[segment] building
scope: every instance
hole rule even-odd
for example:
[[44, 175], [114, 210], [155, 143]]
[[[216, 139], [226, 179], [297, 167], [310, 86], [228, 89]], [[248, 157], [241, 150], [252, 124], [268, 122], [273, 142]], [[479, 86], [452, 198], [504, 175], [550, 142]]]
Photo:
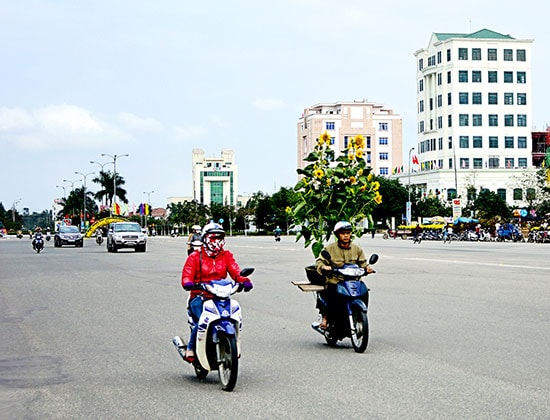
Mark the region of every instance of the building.
[[234, 160], [234, 154], [232, 150], [222, 148], [221, 157], [206, 157], [203, 149], [193, 149], [192, 154], [192, 171], [193, 193], [193, 199], [202, 204], [208, 205], [217, 204], [235, 206], [237, 205], [238, 170]]
[[[520, 207], [526, 205], [525, 198], [526, 191], [518, 192], [513, 178], [537, 170], [533, 164], [532, 117], [532, 106], [531, 48], [533, 40], [518, 39], [485, 29], [470, 34], [448, 33], [432, 33], [428, 46], [415, 52], [416, 64], [417, 143], [415, 152], [419, 161], [419, 169], [411, 173], [407, 169], [397, 176], [403, 184], [413, 184], [426, 196], [437, 196], [449, 200], [455, 197], [466, 198], [468, 188], [475, 187], [477, 191], [484, 188], [495, 192], [510, 205]], [[410, 162], [404, 167], [411, 168]]]
[[348, 139], [361, 135], [366, 139], [365, 158], [368, 165], [373, 169], [373, 173], [379, 175], [388, 175], [392, 167], [402, 165], [402, 118], [390, 109], [382, 105], [373, 103], [364, 99], [351, 102], [321, 103], [305, 109], [297, 125], [297, 167], [302, 169], [307, 165], [304, 160], [313, 149], [318, 138], [326, 131], [330, 134], [336, 157], [347, 148]]

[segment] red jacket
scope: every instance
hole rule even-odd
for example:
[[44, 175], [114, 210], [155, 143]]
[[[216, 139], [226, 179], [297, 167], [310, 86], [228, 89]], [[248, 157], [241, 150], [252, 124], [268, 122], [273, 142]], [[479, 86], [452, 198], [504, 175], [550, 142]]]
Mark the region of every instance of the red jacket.
[[[183, 288], [186, 283], [207, 283], [213, 280], [225, 279], [228, 275], [237, 282], [242, 283], [249, 279], [240, 275], [240, 268], [231, 252], [227, 250], [222, 250], [215, 259], [208, 256], [201, 251], [196, 251], [188, 256], [183, 268], [181, 282]], [[211, 297], [210, 293], [200, 290], [190, 290], [190, 300], [198, 295], [202, 295], [207, 299]]]

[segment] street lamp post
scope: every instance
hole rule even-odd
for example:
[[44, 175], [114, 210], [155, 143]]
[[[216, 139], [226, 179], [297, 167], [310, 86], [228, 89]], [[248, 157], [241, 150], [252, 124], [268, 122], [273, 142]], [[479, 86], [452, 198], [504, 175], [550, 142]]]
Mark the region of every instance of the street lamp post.
[[65, 201], [66, 197], [66, 187], [64, 186], [56, 185], [56, 188], [62, 188], [63, 190], [63, 198]]
[[15, 200], [12, 205], [12, 221], [15, 222], [15, 214], [16, 206], [22, 199], [20, 198], [16, 200]]
[[[102, 172], [103, 174], [104, 170], [104, 166], [108, 165], [109, 164], [113, 164], [113, 162], [99, 163], [101, 162], [94, 161], [90, 161], [91, 164], [96, 164], [100, 165], [101, 169], [100, 170], [100, 177]], [[105, 197], [105, 207], [107, 203], [107, 194]]]
[[[148, 192], [143, 192], [143, 194], [147, 194], [148, 198], [146, 205], [150, 206], [150, 195], [156, 192], [153, 190]], [[144, 208], [145, 223], [145, 227], [148, 232], [148, 216], [145, 211], [145, 209]]]
[[85, 231], [86, 229], [86, 177], [89, 175], [95, 174], [95, 172], [91, 172], [85, 174], [81, 172], [75, 172], [75, 174], [78, 174], [83, 176], [83, 221], [81, 224], [81, 230]]
[[410, 185], [410, 180], [412, 167], [411, 162], [411, 155], [412, 151], [416, 148], [412, 147], [409, 151], [408, 162], [408, 167], [409, 165], [408, 172], [408, 199], [406, 211], [407, 225], [408, 226], [410, 226], [411, 222], [411, 206]]
[[[129, 154], [116, 155], [105, 154], [101, 154], [101, 156], [104, 156], [109, 157], [113, 159], [114, 170], [113, 181], [113, 206], [116, 210], [116, 196], [117, 198], [116, 191], [116, 162], [117, 158], [127, 156], [129, 156]], [[112, 209], [111, 211], [111, 216], [112, 214]]]

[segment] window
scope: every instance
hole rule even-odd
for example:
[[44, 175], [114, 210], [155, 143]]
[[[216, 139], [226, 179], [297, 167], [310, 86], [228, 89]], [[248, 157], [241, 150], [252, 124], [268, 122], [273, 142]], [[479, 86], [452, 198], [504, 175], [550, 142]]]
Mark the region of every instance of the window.
[[536, 197], [536, 192], [534, 188], [527, 188], [526, 193], [526, 198], [529, 200], [534, 200]]
[[334, 130], [335, 128], [335, 123], [333, 122], [326, 122], [325, 125], [325, 129], [328, 130]]
[[422, 133], [424, 132], [424, 125], [425, 127], [424, 121], [420, 121], [419, 126], [419, 132]]
[[380, 137], [379, 140], [379, 145], [388, 145], [388, 138], [386, 137]]
[[388, 129], [388, 123], [384, 122], [380, 122], [382, 123], [379, 123], [379, 130], [382, 131], [387, 131]]
[[472, 125], [475, 126], [482, 126], [482, 115], [480, 114], [473, 114], [472, 117]]
[[451, 84], [451, 71], [448, 71], [447, 74], [447, 83], [450, 84]]
[[467, 114], [459, 114], [459, 126], [468, 126], [469, 124], [469, 115]]
[[488, 61], [497, 61], [497, 49], [495, 48], [489, 48], [488, 51], [488, 58], [487, 56]]
[[347, 148], [349, 143], [349, 138], [348, 136], [344, 136], [344, 147]]
[[469, 148], [469, 136], [460, 136], [459, 141], [459, 147], [462, 148]]
[[451, 61], [451, 49], [447, 49], [446, 53], [446, 57], [448, 62]]
[[514, 125], [514, 115], [512, 114], [505, 114], [504, 117], [504, 123], [505, 127], [513, 127]]
[[437, 54], [437, 62], [439, 65], [442, 61], [442, 56], [441, 51], [438, 51]]
[[420, 58], [419, 61], [419, 66], [418, 64], [419, 71], [423, 70], [423, 58]]
[[451, 105], [452, 103], [452, 96], [450, 92], [447, 95], [447, 99], [448, 105]]
[[366, 159], [367, 163], [371, 163], [372, 159], [371, 152], [369, 151], [368, 150]]
[[520, 127], [526, 127], [527, 125], [527, 118], [526, 114], [518, 114], [517, 117], [517, 126]]
[[496, 114], [490, 114], [488, 115], [489, 121], [489, 126], [492, 127], [497, 127], [498, 125], [498, 115]]
[[473, 92], [472, 95], [472, 104], [482, 104], [482, 96], [481, 92]]
[[441, 137], [439, 138], [438, 139], [438, 150], [442, 150], [443, 148], [443, 138]]
[[498, 157], [492, 156], [494, 157], [489, 157], [488, 162], [489, 169], [490, 168], [499, 168], [499, 157]]
[[424, 80], [422, 79], [420, 80], [419, 81], [419, 90], [421, 93], [424, 89], [424, 82], [423, 84]]
[[498, 72], [496, 71], [489, 71], [488, 74], [488, 83], [498, 83]]
[[510, 136], [505, 136], [505, 148], [509, 149], [510, 148], [514, 148], [514, 137]]
[[505, 158], [505, 168], [509, 169], [514, 168], [514, 158]]
[[497, 195], [504, 201], [506, 201], [506, 189], [502, 188], [498, 188], [500, 189], [497, 189]]
[[527, 158], [518, 158], [518, 167], [525, 168], [527, 167]]
[[460, 83], [464, 83], [468, 82], [468, 71], [462, 70], [460, 70], [459, 73], [459, 81]]
[[468, 95], [470, 95], [466, 92], [460, 92], [459, 95], [459, 104], [468, 104]]
[[419, 105], [419, 110], [420, 114], [422, 112], [424, 112], [424, 100], [420, 100]]
[[525, 62], [526, 60], [526, 50], [524, 49], [518, 49], [516, 52], [516, 59], [517, 61], [521, 61]]
[[504, 83], [513, 83], [513, 72], [509, 71], [505, 71], [504, 74]]
[[442, 85], [442, 75], [443, 74], [439, 73], [437, 75], [437, 84], [438, 86]]
[[460, 158], [460, 168], [463, 169], [469, 169], [469, 158]]
[[437, 105], [438, 107], [442, 107], [442, 96], [440, 93], [437, 97]]
[[481, 71], [472, 71], [472, 82], [475, 83], [481, 83], [482, 80], [481, 75]]
[[498, 137], [496, 136], [489, 136], [489, 148], [498, 148]]
[[442, 116], [438, 116], [437, 119], [438, 129], [442, 129], [443, 127], [443, 118]]
[[452, 127], [452, 116], [450, 113], [448, 116], [448, 127]]
[[483, 167], [483, 159], [481, 158], [473, 158], [473, 168], [476, 169], [482, 169]]
[[513, 200], [522, 200], [523, 194], [523, 192], [521, 188], [514, 188], [513, 191]]
[[380, 153], [379, 154], [379, 160], [388, 160], [389, 158], [389, 154], [386, 152], [382, 152]]
[[379, 172], [380, 175], [388, 175], [389, 173], [389, 169], [386, 167], [380, 167]]
[[488, 103], [491, 105], [497, 105], [498, 103], [498, 93], [494, 92], [489, 92], [488, 95]]
[[514, 101], [513, 97], [513, 93], [504, 93], [504, 104], [507, 105], [513, 105]]
[[517, 74], [517, 83], [520, 84], [525, 84], [526, 82], [526, 73], [522, 71], [518, 71]]
[[434, 106], [433, 108], [433, 98], [430, 98], [429, 101], [429, 109], [432, 110], [433, 110]]
[[330, 137], [330, 144], [333, 145], [335, 144], [335, 137]]
[[473, 148], [482, 148], [482, 136], [473, 136]]
[[453, 169], [453, 160], [454, 159], [450, 158], [448, 160], [449, 165], [449, 169]]
[[457, 192], [456, 189], [452, 188], [448, 188], [447, 191], [447, 200], [451, 200], [457, 196]]
[[461, 60], [468, 60], [468, 49], [466, 48], [459, 48], [458, 51], [458, 59]]
[[366, 141], [366, 148], [369, 149], [371, 148], [371, 136], [367, 136], [365, 137]]
[[504, 49], [504, 61], [513, 61], [513, 50], [511, 49]]
[[472, 48], [472, 60], [478, 61], [482, 59], [481, 56], [481, 48]]
[[517, 93], [517, 104], [520, 105], [526, 105], [527, 103], [526, 97], [526, 93]]
[[520, 149], [526, 149], [527, 147], [527, 137], [523, 136], [518, 136], [518, 146], [516, 146]]
[[452, 136], [448, 137], [448, 149], [452, 149], [453, 147], [452, 137], [450, 137]]

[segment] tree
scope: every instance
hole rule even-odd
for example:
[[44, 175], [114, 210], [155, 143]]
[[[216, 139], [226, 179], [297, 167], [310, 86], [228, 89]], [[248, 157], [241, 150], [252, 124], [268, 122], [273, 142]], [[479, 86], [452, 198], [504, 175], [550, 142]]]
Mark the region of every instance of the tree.
[[382, 221], [394, 217], [398, 220], [400, 220], [405, 211], [405, 206], [408, 199], [408, 189], [400, 183], [399, 180], [376, 176], [375, 180], [379, 182], [380, 186], [379, 190], [380, 194], [383, 198], [382, 202], [377, 206], [373, 210], [372, 216], [375, 221]]
[[421, 200], [416, 203], [416, 211], [417, 217], [424, 216], [424, 217], [443, 216], [443, 217], [452, 215], [452, 206], [447, 205], [443, 202], [437, 197], [430, 197]]
[[[92, 182], [100, 185], [101, 189], [95, 193], [95, 198], [101, 202], [105, 202], [105, 206], [111, 207], [113, 203], [114, 189], [114, 173], [109, 171], [100, 171], [97, 177], [93, 178]], [[121, 186], [125, 184], [125, 181], [117, 172], [116, 177], [116, 195], [123, 203], [127, 204], [128, 200], [126, 196], [128, 192]]]
[[504, 200], [494, 192], [487, 189], [482, 189], [474, 200], [473, 206], [476, 211], [475, 215], [478, 218], [487, 220], [499, 216], [505, 219], [510, 219], [512, 215], [511, 211], [505, 200]]
[[[70, 218], [72, 223], [78, 225], [81, 221], [84, 208], [84, 187], [80, 187], [72, 190], [64, 201], [62, 210], [57, 215], [58, 218], [64, 218], [67, 216]], [[86, 188], [86, 212], [89, 219], [90, 215], [96, 213], [98, 209], [96, 202], [89, 196], [94, 194]]]

